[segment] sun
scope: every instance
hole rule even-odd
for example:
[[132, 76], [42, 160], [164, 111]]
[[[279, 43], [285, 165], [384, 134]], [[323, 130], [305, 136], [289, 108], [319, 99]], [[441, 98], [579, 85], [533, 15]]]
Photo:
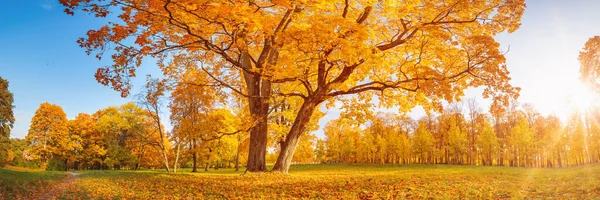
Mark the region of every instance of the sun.
[[572, 91], [571, 101], [570, 101], [573, 107], [574, 108], [578, 110], [576, 111], [583, 112], [588, 111], [594, 106], [594, 102], [598, 99], [598, 95], [594, 92], [587, 86], [581, 83], [578, 87], [574, 87]]

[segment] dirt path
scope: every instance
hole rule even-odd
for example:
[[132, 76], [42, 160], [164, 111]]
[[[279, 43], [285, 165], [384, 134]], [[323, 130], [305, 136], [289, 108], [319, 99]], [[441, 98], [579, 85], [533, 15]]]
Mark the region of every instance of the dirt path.
[[76, 178], [81, 175], [80, 173], [72, 172], [67, 172], [67, 174], [69, 174], [73, 177], [71, 178]]
[[42, 199], [46, 200], [49, 199], [55, 199], [59, 196], [67, 189], [75, 186], [75, 179], [76, 179], [81, 175], [80, 173], [72, 172], [66, 172], [69, 176], [65, 178], [64, 178], [59, 182], [58, 183], [45, 188], [40, 191], [34, 193], [27, 197], [24, 198], [27, 199]]

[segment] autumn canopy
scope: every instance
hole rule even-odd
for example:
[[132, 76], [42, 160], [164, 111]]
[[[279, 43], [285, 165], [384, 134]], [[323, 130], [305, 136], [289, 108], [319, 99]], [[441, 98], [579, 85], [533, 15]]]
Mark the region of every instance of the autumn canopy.
[[[322, 102], [338, 102], [361, 109], [368, 109], [365, 105], [376, 97], [381, 107], [397, 107], [404, 112], [418, 105], [431, 109], [441, 109], [443, 101], [453, 102], [461, 99], [464, 89], [471, 87], [484, 87], [483, 96], [494, 100], [496, 106], [505, 105], [518, 95], [519, 89], [511, 86], [504, 55], [494, 37], [501, 32], [513, 32], [518, 28], [525, 6], [524, 0], [423, 0], [419, 1], [371, 0], [308, 1], [276, 0], [237, 1], [197, 0], [60, 0], [68, 14], [86, 12], [112, 20], [106, 25], [90, 31], [78, 41], [83, 49], [101, 59], [109, 53], [114, 64], [97, 69], [96, 79], [127, 96], [131, 88], [130, 78], [136, 76], [136, 68], [142, 66], [143, 58], [154, 57], [163, 73], [167, 87], [173, 90], [177, 84], [189, 84], [246, 98], [247, 110], [252, 117], [248, 163], [248, 171], [264, 171], [268, 129], [267, 120], [272, 110], [285, 101], [294, 112], [274, 170], [287, 172], [300, 137], [305, 134], [307, 125], [316, 117]], [[197, 78], [188, 78], [192, 70]]]

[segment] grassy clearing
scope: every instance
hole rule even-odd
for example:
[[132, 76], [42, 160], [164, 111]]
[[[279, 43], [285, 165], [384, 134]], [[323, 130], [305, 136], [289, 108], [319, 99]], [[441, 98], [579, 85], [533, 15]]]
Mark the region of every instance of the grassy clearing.
[[[188, 168], [182, 172], [167, 174], [160, 170], [136, 171], [78, 171], [83, 174], [73, 181], [74, 187], [66, 187], [58, 197], [67, 199], [78, 198], [99, 198], [103, 199], [128, 198], [153, 198], [172, 199], [192, 197], [200, 199], [207, 198], [215, 199], [268, 198], [355, 199], [362, 198], [405, 199], [419, 199], [426, 198], [445, 199], [468, 198], [473, 199], [534, 198], [587, 199], [600, 198], [600, 165], [594, 165], [563, 169], [534, 169], [499, 167], [449, 166], [441, 165], [411, 165], [405, 166], [383, 165], [332, 165], [297, 165], [292, 167], [289, 175], [265, 173], [242, 174], [243, 170], [236, 172], [232, 169], [212, 169], [208, 172], [190, 173]], [[7, 172], [12, 176], [60, 178], [63, 174], [47, 172], [18, 172], [30, 174], [17, 174], [13, 171], [1, 170], [0, 174], [4, 177]], [[5, 182], [0, 187], [7, 187]]]

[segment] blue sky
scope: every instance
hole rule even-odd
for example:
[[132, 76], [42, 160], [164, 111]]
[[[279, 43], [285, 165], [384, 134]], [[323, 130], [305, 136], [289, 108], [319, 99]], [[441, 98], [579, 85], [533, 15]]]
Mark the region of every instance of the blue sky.
[[[23, 138], [27, 133], [30, 121], [40, 104], [46, 102], [60, 105], [66, 113], [68, 118], [74, 118], [79, 112], [90, 113], [109, 106], [120, 105], [133, 100], [121, 98], [119, 94], [111, 89], [100, 84], [94, 79], [94, 73], [98, 68], [108, 64], [108, 60], [101, 62], [93, 56], [86, 55], [84, 49], [80, 48], [76, 42], [78, 38], [84, 36], [88, 30], [97, 28], [106, 23], [104, 20], [85, 15], [68, 16], [61, 10], [65, 9], [56, 1], [42, 0], [8, 0], [0, 9], [0, 18], [2, 22], [0, 28], [0, 76], [9, 81], [9, 89], [14, 93], [14, 113], [16, 121], [10, 137]], [[152, 66], [144, 66], [139, 71], [140, 77], [134, 80], [136, 88], [134, 92], [139, 91], [139, 86], [143, 86], [145, 79], [144, 74], [159, 72], [157, 68]]]
[[[15, 114], [16, 122], [11, 137], [23, 138], [27, 133], [30, 121], [35, 111], [41, 103], [46, 102], [61, 105], [67, 114], [68, 118], [72, 118], [81, 112], [90, 113], [109, 106], [124, 104], [132, 99], [122, 99], [117, 92], [96, 82], [94, 75], [97, 68], [110, 63], [99, 61], [92, 56], [87, 56], [75, 41], [89, 30], [98, 28], [107, 21], [82, 14], [71, 16], [65, 14], [62, 7], [55, 1], [45, 0], [5, 0], [0, 10], [0, 76], [10, 81], [10, 89], [15, 97]], [[556, 114], [562, 117], [567, 115], [577, 101], [572, 99], [582, 97], [578, 77], [578, 53], [587, 39], [595, 35], [600, 35], [600, 1], [592, 0], [576, 0], [572, 1], [554, 0], [528, 0], [528, 7], [522, 20], [522, 27], [513, 34], [503, 34], [497, 37], [505, 51], [510, 45], [510, 51], [507, 55], [507, 63], [513, 79], [512, 84], [522, 88], [520, 102], [531, 103], [543, 114]], [[151, 65], [142, 66], [137, 73], [142, 76], [134, 80], [134, 93], [144, 84], [144, 74], [159, 74], [158, 69]], [[328, 111], [326, 117], [320, 120], [321, 128], [328, 121], [339, 116], [339, 110], [333, 109]], [[468, 97], [477, 97], [487, 110], [487, 102], [479, 98], [480, 89], [467, 91]], [[412, 115], [416, 117], [422, 115], [422, 111], [415, 111]], [[322, 131], [317, 131], [317, 136], [322, 136]]]

